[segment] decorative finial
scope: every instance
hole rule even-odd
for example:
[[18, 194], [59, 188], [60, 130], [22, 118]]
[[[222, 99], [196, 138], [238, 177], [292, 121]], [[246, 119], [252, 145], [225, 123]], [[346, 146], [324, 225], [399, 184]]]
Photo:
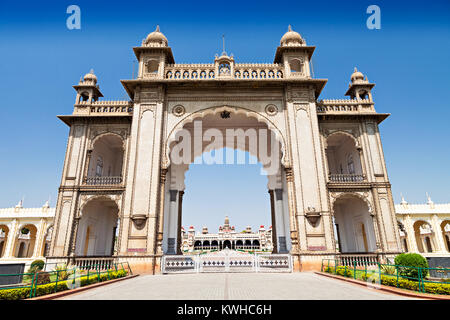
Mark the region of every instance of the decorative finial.
[[432, 203], [433, 205], [433, 201], [432, 201], [430, 196], [429, 196], [428, 192], [426, 192], [427, 200], [427, 204], [431, 205]]
[[18, 208], [23, 208], [23, 199], [21, 199], [15, 207]]
[[357, 72], [358, 71], [356, 67], [354, 67], [354, 72]]
[[90, 74], [94, 74], [94, 72], [93, 68], [91, 68], [90, 73]]
[[407, 205], [408, 203], [404, 198], [403, 194], [401, 192], [401, 204], [403, 205]]
[[225, 36], [223, 33], [222, 37], [223, 43], [223, 48], [222, 55], [226, 55], [225, 44]]
[[289, 32], [292, 31], [292, 28], [290, 24], [288, 26], [288, 30]]
[[158, 24], [156, 27], [155, 33], [156, 32], [160, 32], [160, 28]]

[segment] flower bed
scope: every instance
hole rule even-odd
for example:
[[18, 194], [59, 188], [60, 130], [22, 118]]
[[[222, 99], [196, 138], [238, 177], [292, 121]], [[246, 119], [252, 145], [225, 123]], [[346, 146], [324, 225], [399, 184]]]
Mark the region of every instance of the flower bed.
[[[29, 298], [31, 296], [35, 297], [49, 294], [66, 290], [73, 289], [74, 283], [78, 286], [84, 286], [95, 283], [123, 277], [127, 276], [128, 273], [127, 270], [119, 270], [117, 271], [110, 271], [106, 274], [92, 274], [88, 276], [82, 276], [73, 280], [66, 280], [55, 283], [51, 283], [23, 288], [5, 289], [0, 290], [0, 300], [16, 300]], [[30, 291], [34, 289], [34, 293]]]
[[434, 294], [450, 295], [450, 283], [442, 283], [430, 282], [426, 280], [416, 281], [410, 279], [406, 279], [401, 276], [393, 275], [386, 275], [382, 274], [377, 270], [366, 270], [356, 269], [356, 276], [354, 269], [350, 267], [338, 266], [337, 268], [331, 267], [325, 267], [323, 271], [329, 273], [365, 281], [409, 290], [417, 291]]

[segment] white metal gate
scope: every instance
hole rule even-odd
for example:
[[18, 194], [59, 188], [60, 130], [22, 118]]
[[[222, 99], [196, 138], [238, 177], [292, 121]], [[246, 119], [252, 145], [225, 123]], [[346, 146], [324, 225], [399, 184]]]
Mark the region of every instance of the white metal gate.
[[244, 253], [232, 250], [226, 249], [221, 251], [202, 255], [167, 255], [163, 256], [161, 265], [162, 267], [162, 273], [166, 274], [171, 273], [189, 273], [212, 272], [292, 272], [292, 257], [288, 254], [254, 254]]

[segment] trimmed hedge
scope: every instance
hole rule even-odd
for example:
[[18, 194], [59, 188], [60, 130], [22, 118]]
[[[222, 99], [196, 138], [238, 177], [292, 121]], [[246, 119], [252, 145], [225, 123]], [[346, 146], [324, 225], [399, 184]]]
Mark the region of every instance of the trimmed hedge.
[[[56, 283], [52, 283], [41, 285], [36, 286], [36, 292], [35, 296], [41, 296], [61, 291], [68, 290], [71, 286], [73, 280], [66, 280], [64, 281], [58, 282], [56, 290], [55, 289]], [[26, 299], [30, 297], [30, 292], [31, 288], [30, 287], [26, 288], [22, 288], [8, 289], [0, 290], [0, 300], [13, 300]], [[99, 282], [98, 275], [93, 273], [88, 276], [90, 277], [84, 276], [76, 279], [75, 283], [81, 286], [85, 286], [91, 284]], [[123, 270], [109, 272], [109, 279], [107, 274], [100, 274], [100, 282], [123, 277], [127, 275], [127, 271]]]
[[[394, 261], [395, 265], [402, 266], [409, 266], [407, 267], [399, 267], [399, 273], [403, 276], [408, 277], [419, 278], [419, 273], [417, 268], [429, 268], [428, 262], [422, 255], [415, 253], [403, 253], [396, 256]], [[421, 272], [421, 277], [424, 278], [428, 275], [428, 270], [424, 269]]]

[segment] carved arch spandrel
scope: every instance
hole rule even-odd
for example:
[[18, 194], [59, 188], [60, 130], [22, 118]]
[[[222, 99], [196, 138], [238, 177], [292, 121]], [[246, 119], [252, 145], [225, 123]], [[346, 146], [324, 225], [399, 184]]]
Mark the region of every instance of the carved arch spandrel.
[[232, 114], [242, 114], [247, 117], [256, 119], [259, 122], [265, 123], [267, 125], [268, 129], [275, 133], [275, 138], [281, 143], [281, 152], [282, 156], [281, 160], [281, 164], [286, 167], [290, 166], [290, 158], [289, 151], [287, 147], [286, 139], [280, 129], [264, 114], [240, 107], [232, 106], [221, 106], [217, 107], [212, 107], [203, 109], [187, 115], [178, 121], [169, 131], [163, 146], [163, 155], [161, 164], [163, 168], [168, 168], [170, 165], [170, 144], [176, 141], [176, 133], [180, 130], [187, 124], [192, 122], [196, 119], [203, 118], [209, 115], [214, 115], [219, 114], [224, 111], [230, 112]]
[[336, 202], [337, 201], [341, 199], [350, 198], [358, 198], [364, 202], [367, 205], [368, 211], [371, 216], [375, 215], [375, 213], [373, 209], [374, 207], [370, 198], [370, 193], [368, 192], [364, 192], [354, 191], [352, 192], [330, 192], [331, 204], [331, 214], [334, 215], [334, 206]]

